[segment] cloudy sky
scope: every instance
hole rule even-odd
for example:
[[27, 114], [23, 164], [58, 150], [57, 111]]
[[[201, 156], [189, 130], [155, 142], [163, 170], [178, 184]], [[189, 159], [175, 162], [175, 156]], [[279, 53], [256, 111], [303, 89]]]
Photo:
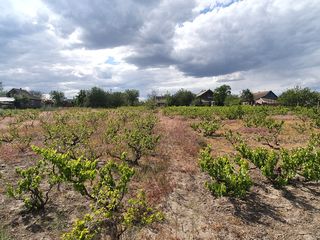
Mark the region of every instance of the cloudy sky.
[[295, 85], [306, 86], [320, 91], [320, 5], [318, 0], [129, 0], [0, 0], [0, 80], [7, 89], [15, 87], [37, 90], [47, 93], [54, 89], [63, 91], [71, 98], [81, 89], [87, 89], [96, 86], [109, 90], [118, 91], [131, 88], [139, 89], [142, 97], [155, 90], [160, 93], [171, 92], [184, 88], [196, 92], [202, 89], [213, 88], [223, 84], [229, 84], [235, 94], [246, 87], [254, 91], [271, 89], [278, 93]]

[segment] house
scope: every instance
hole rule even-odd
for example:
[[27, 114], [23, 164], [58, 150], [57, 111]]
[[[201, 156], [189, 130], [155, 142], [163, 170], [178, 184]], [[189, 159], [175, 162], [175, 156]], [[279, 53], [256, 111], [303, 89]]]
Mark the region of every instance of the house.
[[278, 98], [276, 94], [275, 94], [271, 91], [263, 91], [259, 92], [253, 93], [254, 103], [256, 105], [276, 105], [278, 104], [277, 100]]
[[42, 103], [43, 107], [48, 108], [50, 108], [54, 106], [54, 101], [50, 99], [42, 99]]
[[196, 99], [198, 99], [200, 103], [200, 105], [203, 105], [212, 106], [214, 102], [213, 99], [213, 91], [209, 89], [207, 90], [203, 90], [199, 93], [196, 95]]
[[6, 97], [0, 97], [0, 108], [14, 108], [15, 100], [14, 98]]
[[16, 107], [21, 108], [39, 108], [42, 106], [41, 101], [42, 103], [41, 97], [32, 95], [32, 94], [25, 90], [20, 88], [21, 89], [14, 88], [7, 92], [7, 97], [14, 98], [15, 100]]
[[64, 99], [62, 102], [62, 106], [65, 107], [73, 107], [74, 105], [74, 100], [72, 99]]
[[155, 96], [154, 99], [156, 105], [159, 106], [166, 106], [167, 104], [167, 96]]

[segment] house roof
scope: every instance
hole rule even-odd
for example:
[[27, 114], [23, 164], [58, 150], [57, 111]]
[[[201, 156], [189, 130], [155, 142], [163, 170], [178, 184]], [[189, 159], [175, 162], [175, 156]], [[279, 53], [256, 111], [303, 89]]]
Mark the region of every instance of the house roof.
[[254, 100], [259, 100], [257, 99], [263, 98], [271, 92], [273, 91], [258, 91], [260, 92], [253, 93]]
[[41, 100], [41, 98], [37, 96], [32, 95], [32, 94], [25, 90], [20, 88], [21, 89], [15, 88], [11, 89], [7, 94], [7, 96], [13, 97], [15, 95], [23, 95], [21, 96], [26, 97], [33, 100]]
[[196, 96], [196, 97], [200, 97], [201, 96], [207, 92], [211, 91], [209, 92], [213, 93], [212, 90], [208, 89], [209, 90], [203, 90], [199, 92]]
[[14, 98], [6, 97], [0, 97], [0, 102], [13, 102], [16, 100]]

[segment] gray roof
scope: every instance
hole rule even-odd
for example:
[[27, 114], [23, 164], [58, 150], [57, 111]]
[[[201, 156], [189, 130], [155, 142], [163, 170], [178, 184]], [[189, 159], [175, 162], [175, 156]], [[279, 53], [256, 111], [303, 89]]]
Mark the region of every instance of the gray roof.
[[205, 93], [209, 91], [213, 92], [211, 91], [213, 90], [208, 89], [207, 90], [203, 90], [199, 92], [196, 96], [196, 97], [200, 97], [201, 96]]
[[270, 92], [272, 91], [258, 91], [260, 92], [253, 93], [254, 100], [259, 100], [257, 99], [263, 98]]
[[34, 100], [41, 100], [41, 97], [37, 96], [35, 96], [30, 93], [26, 90], [19, 88], [21, 89], [15, 88], [11, 89], [8, 93], [7, 91], [7, 96], [13, 97], [12, 96], [20, 95], [27, 98]]

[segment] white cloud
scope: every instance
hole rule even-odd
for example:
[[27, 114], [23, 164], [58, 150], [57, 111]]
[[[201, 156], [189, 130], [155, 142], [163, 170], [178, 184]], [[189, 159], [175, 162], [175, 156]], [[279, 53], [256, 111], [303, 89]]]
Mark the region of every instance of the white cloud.
[[239, 92], [242, 88], [282, 90], [296, 85], [308, 86], [319, 90], [320, 62], [320, 5], [314, 0], [297, 1], [291, 0], [210, 0], [172, 1], [168, 0], [154, 1], [128, 0], [124, 2], [113, 0], [58, 1], [40, 0], [9, 0], [0, 2], [1, 11], [0, 20], [0, 78], [6, 87], [20, 87], [40, 90], [47, 93], [52, 89], [64, 90], [68, 96], [73, 96], [78, 90], [95, 86], [111, 89], [122, 90], [128, 88], [138, 88], [144, 97], [152, 90], [156, 89], [161, 92], [175, 91], [183, 87], [195, 91], [207, 88], [214, 88], [222, 83], [230, 84], [234, 92]]

